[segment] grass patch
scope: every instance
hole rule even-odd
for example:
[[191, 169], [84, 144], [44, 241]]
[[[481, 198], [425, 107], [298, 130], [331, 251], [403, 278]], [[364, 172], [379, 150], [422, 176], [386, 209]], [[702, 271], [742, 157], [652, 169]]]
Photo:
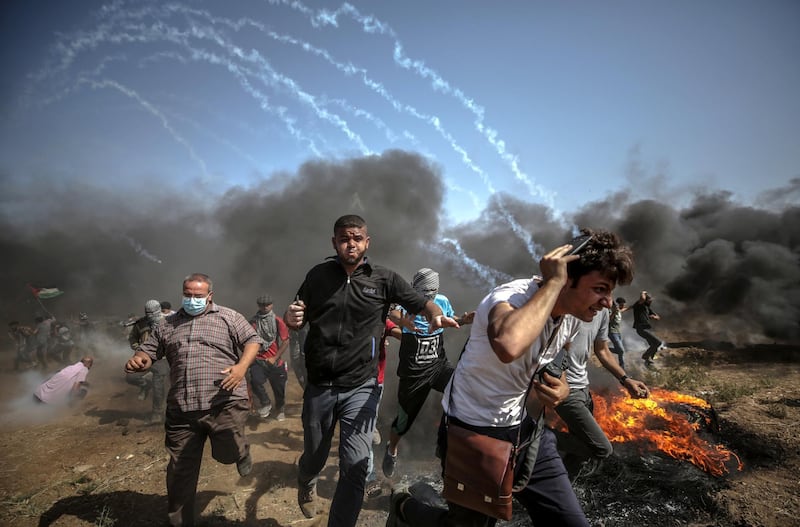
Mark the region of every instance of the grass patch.
[[692, 361], [691, 363], [646, 372], [644, 381], [650, 386], [658, 386], [669, 390], [687, 393], [704, 393], [703, 398], [714, 404], [731, 402], [739, 398], [749, 396], [763, 390], [772, 388], [776, 385], [774, 379], [763, 377], [747, 377], [739, 381], [724, 381], [716, 380], [709, 375], [709, 368], [701, 361]]

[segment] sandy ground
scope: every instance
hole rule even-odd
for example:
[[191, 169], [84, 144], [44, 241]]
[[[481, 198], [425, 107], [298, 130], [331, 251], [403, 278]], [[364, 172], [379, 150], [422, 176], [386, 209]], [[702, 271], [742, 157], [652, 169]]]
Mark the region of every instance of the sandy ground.
[[[167, 461], [161, 427], [145, 425], [150, 403], [136, 400], [136, 389], [124, 383], [121, 368], [127, 353], [123, 350], [100, 354], [89, 378], [92, 385], [90, 396], [76, 407], [53, 410], [31, 404], [30, 393], [44, 375], [36, 370], [18, 373], [5, 369], [0, 375], [2, 410], [0, 441], [0, 524], [20, 526], [91, 526], [164, 525], [166, 516], [165, 469]], [[670, 518], [669, 510], [656, 509], [648, 525], [738, 526], [782, 527], [800, 524], [800, 350], [791, 346], [763, 346], [739, 349], [717, 343], [703, 343], [675, 335], [678, 345], [662, 354], [657, 367], [662, 371], [700, 363], [708, 386], [699, 385], [693, 395], [714, 399], [712, 391], [722, 385], [756, 386], [753, 392], [715, 406], [720, 424], [718, 438], [740, 456], [746, 469], [716, 480], [692, 520]], [[318, 487], [324, 513], [312, 520], [304, 519], [296, 504], [296, 463], [302, 449], [301, 390], [291, 374], [285, 421], [251, 419], [248, 428], [255, 468], [248, 478], [239, 478], [234, 465], [225, 466], [212, 461], [207, 447], [198, 487], [198, 507], [202, 525], [281, 526], [326, 525], [325, 510], [333, 493], [337, 474], [335, 446]], [[383, 481], [384, 495], [366, 501], [358, 525], [376, 526], [385, 524], [391, 485], [419, 473], [436, 474], [437, 460], [433, 457], [434, 425], [439, 401], [431, 397], [424, 425], [401, 446], [407, 454], [394, 481]], [[637, 525], [611, 519], [593, 503], [590, 518], [594, 525]], [[380, 428], [386, 437], [394, 397], [389, 383]], [[656, 372], [631, 369], [641, 378], [656, 379]], [[12, 362], [10, 350], [0, 355], [4, 365]], [[621, 495], [609, 508], [626, 504], [626, 496]], [[688, 485], [677, 484], [669, 491], [678, 494]], [[376, 446], [376, 459], [379, 465], [382, 451]], [[587, 488], [578, 493], [585, 500]]]

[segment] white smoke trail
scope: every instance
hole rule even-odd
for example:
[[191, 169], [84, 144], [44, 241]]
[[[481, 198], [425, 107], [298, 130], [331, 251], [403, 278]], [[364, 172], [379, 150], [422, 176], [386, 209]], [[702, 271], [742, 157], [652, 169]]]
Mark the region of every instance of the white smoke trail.
[[103, 79], [98, 81], [86, 78], [78, 78], [78, 84], [83, 83], [87, 84], [94, 89], [105, 88], [112, 88], [135, 100], [150, 113], [160, 120], [163, 128], [168, 131], [173, 138], [187, 149], [191, 158], [199, 165], [205, 178], [209, 176], [206, 163], [196, 152], [192, 145], [181, 135], [174, 129], [164, 114], [159, 109], [143, 98], [135, 91], [122, 85], [115, 81], [108, 79]]
[[394, 30], [388, 25], [371, 15], [362, 15], [357, 8], [348, 3], [344, 3], [334, 11], [323, 9], [314, 11], [297, 0], [268, 0], [270, 4], [287, 6], [307, 16], [314, 27], [332, 26], [338, 28], [338, 18], [343, 15], [348, 16], [360, 25], [365, 33], [385, 35], [394, 40], [393, 60], [398, 65], [430, 81], [434, 90], [454, 97], [475, 116], [474, 124], [476, 129], [492, 145], [499, 156], [509, 167], [517, 179], [525, 185], [532, 196], [543, 199], [547, 206], [555, 210], [554, 201], [555, 193], [532, 181], [530, 177], [520, 169], [518, 157], [507, 152], [505, 141], [499, 138], [499, 132], [485, 124], [485, 109], [465, 94], [461, 89], [452, 87], [449, 82], [422, 61], [409, 58], [404, 52], [404, 48]]
[[439, 255], [449, 259], [454, 262], [462, 264], [475, 273], [489, 288], [493, 288], [499, 283], [506, 282], [514, 278], [503, 272], [481, 264], [466, 254], [458, 241], [450, 238], [444, 238], [438, 243], [430, 248]]
[[126, 240], [136, 253], [145, 258], [156, 263], [161, 264], [163, 263], [162, 260], [148, 251], [137, 241], [130, 236], [126, 234], [121, 234], [121, 237]]
[[179, 120], [188, 124], [219, 143], [225, 146], [249, 162], [254, 166], [258, 166], [259, 162], [254, 157], [243, 150], [235, 144], [194, 120], [186, 116], [170, 111], [169, 113], [173, 120]]

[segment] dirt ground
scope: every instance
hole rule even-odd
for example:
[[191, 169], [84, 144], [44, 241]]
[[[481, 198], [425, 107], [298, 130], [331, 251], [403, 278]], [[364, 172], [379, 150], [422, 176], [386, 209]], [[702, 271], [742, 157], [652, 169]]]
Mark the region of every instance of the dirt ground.
[[[144, 424], [151, 401], [137, 401], [135, 388], [124, 383], [121, 368], [127, 352], [99, 354], [90, 376], [91, 394], [78, 406], [53, 410], [32, 404], [30, 394], [44, 375], [37, 371], [17, 373], [5, 368], [0, 375], [2, 406], [0, 446], [0, 524], [19, 526], [90, 526], [165, 525], [166, 512], [165, 473], [167, 458], [163, 445], [163, 428]], [[661, 354], [656, 372], [637, 369], [638, 354], [632, 353], [630, 372], [654, 385], [670, 370], [702, 368], [701, 380], [692, 394], [713, 401], [720, 423], [719, 439], [740, 456], [746, 468], [719, 480], [705, 507], [691, 523], [670, 521], [668, 510], [659, 513], [663, 521], [651, 521], [648, 525], [741, 526], [785, 527], [800, 523], [800, 347], [770, 344], [739, 349], [725, 343], [701, 342], [686, 335], [672, 335], [672, 348]], [[198, 486], [198, 507], [201, 525], [280, 526], [326, 525], [324, 513], [311, 521], [303, 517], [296, 504], [296, 463], [302, 449], [301, 390], [290, 373], [285, 421], [251, 419], [247, 430], [254, 460], [253, 474], [241, 479], [233, 465], [225, 466], [212, 461], [207, 447]], [[385, 525], [391, 481], [383, 481], [384, 495], [365, 501], [359, 524], [366, 527]], [[419, 468], [434, 473], [438, 462], [432, 456], [433, 447], [415, 442], [433, 441], [431, 433], [403, 445], [407, 452], [418, 452], [423, 461], [401, 465], [406, 478]], [[335, 446], [318, 486], [325, 510], [335, 487], [337, 462]], [[6, 364], [12, 363], [9, 349], [0, 358]], [[739, 389], [731, 396], [720, 393], [722, 389]], [[611, 526], [614, 522], [593, 520], [593, 524]], [[380, 464], [380, 447], [376, 447], [376, 461]], [[434, 413], [439, 402], [429, 401]], [[381, 430], [386, 436], [388, 417]]]

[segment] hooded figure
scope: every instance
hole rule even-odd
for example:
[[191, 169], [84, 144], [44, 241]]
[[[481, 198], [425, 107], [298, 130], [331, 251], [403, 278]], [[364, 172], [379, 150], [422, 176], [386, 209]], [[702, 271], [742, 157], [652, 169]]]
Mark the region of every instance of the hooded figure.
[[438, 292], [439, 290], [439, 273], [429, 268], [422, 268], [416, 272], [412, 280], [412, 287], [417, 291], [425, 296], [429, 300], [433, 300]]

